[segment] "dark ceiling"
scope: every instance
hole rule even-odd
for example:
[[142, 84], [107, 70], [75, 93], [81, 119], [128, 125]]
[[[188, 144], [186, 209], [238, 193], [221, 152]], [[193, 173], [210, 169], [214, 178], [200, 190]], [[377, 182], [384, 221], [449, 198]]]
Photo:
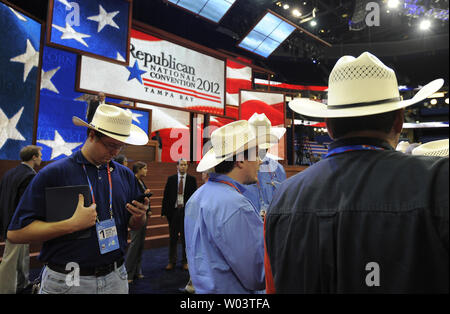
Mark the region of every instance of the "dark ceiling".
[[[329, 73], [339, 56], [346, 54], [357, 55], [366, 50], [372, 52], [388, 65], [396, 70], [399, 84], [415, 86], [422, 85], [435, 78], [442, 77], [448, 86], [449, 68], [448, 59], [449, 49], [448, 0], [418, 0], [412, 1], [426, 9], [440, 9], [447, 10], [447, 20], [433, 19], [432, 29], [424, 33], [418, 30], [419, 17], [406, 14], [404, 10], [391, 10], [387, 12], [386, 0], [372, 1], [380, 4], [380, 21], [379, 26], [368, 27], [360, 23], [351, 26], [360, 30], [350, 30], [349, 22], [368, 12], [361, 11], [370, 0], [237, 0], [218, 25], [172, 5], [163, 0], [133, 0], [133, 19], [137, 20], [211, 48], [224, 50], [253, 60], [255, 64], [276, 73], [273, 80], [294, 84], [326, 85]], [[333, 46], [329, 47], [297, 29], [267, 60], [237, 47], [238, 42], [242, 39], [264, 14], [268, 8]], [[46, 20], [48, 0], [8, 0], [41, 20]], [[277, 5], [277, 2], [288, 3], [291, 9], [295, 7], [303, 13], [301, 17], [295, 19], [290, 12]], [[314, 13], [317, 25], [312, 27], [309, 20], [315, 7]]]

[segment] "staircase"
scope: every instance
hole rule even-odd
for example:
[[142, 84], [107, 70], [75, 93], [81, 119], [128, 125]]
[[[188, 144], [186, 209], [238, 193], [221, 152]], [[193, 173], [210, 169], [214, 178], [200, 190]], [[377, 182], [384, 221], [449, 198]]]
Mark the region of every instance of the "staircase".
[[[169, 234], [168, 223], [166, 219], [161, 217], [162, 200], [163, 198], [164, 188], [168, 177], [176, 173], [176, 163], [147, 162], [147, 166], [148, 170], [147, 175], [144, 179], [146, 186], [150, 189], [153, 194], [150, 200], [152, 215], [149, 219], [146, 228], [145, 249], [156, 248], [166, 246], [169, 244]], [[43, 243], [36, 242], [30, 244], [30, 268], [37, 268], [43, 266], [37, 259]], [[196, 177], [198, 186], [202, 185], [201, 174], [195, 171], [196, 164], [190, 164], [188, 171], [189, 174]], [[3, 255], [5, 244], [4, 242], [0, 242], [0, 262]], [[132, 162], [128, 166], [132, 169]]]

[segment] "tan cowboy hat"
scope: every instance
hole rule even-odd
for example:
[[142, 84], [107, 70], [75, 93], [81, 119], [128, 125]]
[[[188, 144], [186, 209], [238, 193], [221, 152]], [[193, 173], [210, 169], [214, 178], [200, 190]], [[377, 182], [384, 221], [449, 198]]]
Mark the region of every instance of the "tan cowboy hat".
[[[285, 133], [286, 132], [286, 128], [282, 127], [272, 127], [270, 121], [264, 113], [258, 114], [259, 113], [254, 113], [250, 118], [248, 121], [250, 126], [254, 128], [255, 133], [258, 134], [258, 132], [262, 132], [267, 133], [269, 129], [279, 140], [280, 140]], [[271, 143], [273, 144], [260, 144], [259, 147], [263, 149], [268, 149], [276, 143]]]
[[339, 59], [333, 69], [329, 77], [328, 100], [328, 105], [307, 99], [299, 98], [290, 101], [289, 106], [293, 111], [306, 116], [327, 118], [355, 117], [360, 116], [373, 115], [396, 110], [415, 104], [425, 99], [440, 89], [444, 83], [444, 79], [438, 79], [431, 82], [426, 85], [410, 99], [406, 100], [402, 100], [399, 93], [398, 85], [395, 73], [392, 69], [386, 66], [375, 56], [368, 52], [364, 52], [357, 58], [350, 56], [345, 56]]
[[262, 145], [273, 144], [278, 142], [278, 136], [273, 132], [272, 128], [264, 128], [265, 132], [259, 132], [256, 135], [255, 128], [250, 125], [248, 121], [244, 120], [240, 120], [228, 124], [217, 129], [211, 134], [211, 141], [212, 147], [203, 157], [197, 167], [197, 172], [202, 172], [212, 168], [231, 157], [248, 149], [259, 147]]
[[438, 140], [429, 142], [421, 145], [412, 150], [412, 155], [436, 156], [443, 157], [448, 157], [449, 155], [449, 139], [445, 139], [441, 140]]
[[72, 121], [75, 125], [87, 127], [97, 131], [121, 142], [133, 145], [144, 145], [148, 143], [148, 136], [144, 131], [135, 125], [132, 124], [132, 114], [121, 108], [112, 105], [100, 104], [95, 112], [94, 116], [90, 124], [77, 117], [73, 116]]

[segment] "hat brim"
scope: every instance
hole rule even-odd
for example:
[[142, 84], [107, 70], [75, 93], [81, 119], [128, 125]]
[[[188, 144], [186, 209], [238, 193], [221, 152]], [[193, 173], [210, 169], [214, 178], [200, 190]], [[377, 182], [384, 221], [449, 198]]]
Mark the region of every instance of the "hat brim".
[[257, 138], [254, 138], [244, 145], [240, 147], [234, 152], [225, 156], [219, 156], [221, 157], [216, 156], [215, 152], [213, 148], [208, 151], [203, 157], [199, 163], [196, 170], [198, 172], [203, 172], [215, 167], [222, 162], [232, 157], [236, 154], [255, 147], [263, 148], [262, 145], [272, 145], [277, 143], [279, 139], [276, 132], [272, 132], [272, 129], [270, 133]]
[[145, 145], [149, 142], [148, 138], [147, 133], [135, 125], [133, 123], [130, 128], [130, 136], [124, 136], [118, 135], [96, 127], [88, 123], [77, 117], [73, 116], [71, 121], [77, 126], [81, 126], [89, 128], [97, 131], [107, 136], [124, 143], [132, 145]]
[[421, 145], [417, 147], [412, 150], [412, 155], [416, 155], [433, 156], [445, 157], [449, 156], [449, 139], [445, 139], [441, 140], [438, 140], [429, 142]]
[[294, 111], [300, 114], [311, 117], [328, 118], [335, 118], [354, 117], [372, 115], [393, 111], [404, 108], [419, 102], [425, 99], [436, 92], [444, 85], [444, 79], [438, 79], [429, 83], [420, 89], [413, 98], [406, 100], [374, 105], [356, 107], [352, 108], [334, 109], [329, 109], [326, 104], [325, 104], [307, 99], [295, 99], [289, 102], [289, 107]]

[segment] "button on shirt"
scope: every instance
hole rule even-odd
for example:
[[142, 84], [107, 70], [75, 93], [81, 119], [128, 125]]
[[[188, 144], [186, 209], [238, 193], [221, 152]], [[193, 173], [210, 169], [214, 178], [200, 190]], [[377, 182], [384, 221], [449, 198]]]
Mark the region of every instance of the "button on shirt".
[[[98, 217], [100, 221], [110, 219], [109, 208], [109, 185], [106, 164], [98, 168], [87, 161], [79, 150], [71, 156], [54, 162], [43, 168], [35, 177], [26, 190], [17, 208], [8, 230], [18, 230], [28, 225], [35, 220], [45, 221], [46, 210], [45, 187], [51, 187], [77, 185], [87, 185], [86, 175], [81, 164], [85, 164], [88, 175], [93, 187], [97, 208]], [[95, 226], [91, 227], [91, 234], [89, 238], [62, 241], [58, 238], [44, 242], [38, 259], [43, 262], [49, 262], [63, 266], [70, 262], [76, 262], [82, 267], [92, 267], [111, 263], [124, 256], [127, 243], [127, 228], [131, 214], [125, 209], [125, 204], [130, 202], [140, 194], [137, 182], [131, 170], [115, 162], [110, 162], [112, 170], [111, 175], [113, 199], [113, 212], [118, 234], [120, 249], [101, 256], [96, 234]]]
[[264, 264], [263, 224], [259, 215], [247, 198], [231, 186], [212, 180], [222, 180], [232, 184], [243, 193], [246, 188], [242, 185], [227, 176], [211, 173], [211, 179], [196, 191], [187, 203], [185, 214], [185, 230], [186, 250], [189, 266], [189, 272], [197, 293], [239, 293], [257, 293], [257, 291], [265, 288]]

